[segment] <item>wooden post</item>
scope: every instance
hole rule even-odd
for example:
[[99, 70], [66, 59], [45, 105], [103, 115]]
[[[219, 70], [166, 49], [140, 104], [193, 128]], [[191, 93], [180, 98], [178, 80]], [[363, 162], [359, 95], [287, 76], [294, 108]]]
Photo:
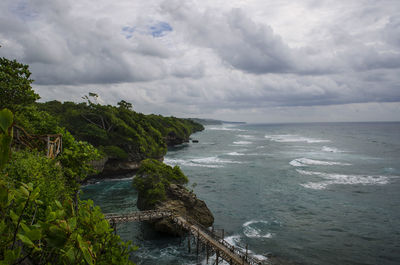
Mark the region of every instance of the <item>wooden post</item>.
[[198, 259], [199, 251], [199, 229], [197, 232], [197, 238], [196, 253]]
[[188, 233], [188, 252], [189, 254], [191, 250], [190, 247], [190, 230]]
[[222, 229], [222, 240], [224, 240], [224, 229]]
[[217, 250], [216, 253], [216, 265], [218, 265], [219, 255], [219, 250]]
[[47, 136], [47, 157], [49, 157], [50, 151], [50, 136]]
[[248, 259], [248, 244], [246, 244], [246, 262]]
[[207, 242], [206, 247], [206, 262], [208, 265], [209, 255], [209, 247]]

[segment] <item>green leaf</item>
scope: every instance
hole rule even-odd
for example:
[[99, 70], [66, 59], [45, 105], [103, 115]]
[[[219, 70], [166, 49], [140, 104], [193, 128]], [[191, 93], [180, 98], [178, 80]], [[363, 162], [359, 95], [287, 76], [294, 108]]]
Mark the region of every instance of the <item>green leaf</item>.
[[93, 264], [92, 258], [87, 248], [85, 247], [80, 249], [82, 250], [82, 253], [86, 262], [91, 265]]
[[68, 224], [71, 230], [74, 230], [76, 226], [77, 220], [77, 218], [75, 217], [70, 218], [68, 220]]
[[16, 223], [18, 221], [19, 217], [13, 210], [10, 210], [10, 216], [14, 223]]
[[55, 202], [58, 208], [62, 209], [63, 208], [61, 204], [57, 199]]
[[33, 241], [39, 240], [41, 237], [41, 229], [34, 229], [28, 232], [26, 232], [26, 235]]
[[0, 111], [0, 128], [4, 134], [8, 135], [8, 130], [11, 126], [13, 122], [13, 114], [10, 110], [6, 109], [4, 109]]
[[17, 234], [17, 237], [25, 244], [32, 247], [33, 245], [34, 247], [34, 244], [29, 238], [24, 235], [20, 234]]
[[70, 248], [66, 253], [66, 255], [70, 263], [71, 264], [75, 264], [75, 253], [74, 248]]

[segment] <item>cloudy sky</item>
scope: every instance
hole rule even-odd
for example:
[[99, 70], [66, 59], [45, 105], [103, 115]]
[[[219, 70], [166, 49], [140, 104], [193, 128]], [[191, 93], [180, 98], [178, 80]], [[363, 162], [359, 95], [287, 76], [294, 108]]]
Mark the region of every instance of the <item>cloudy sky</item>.
[[132, 103], [137, 111], [182, 117], [204, 117], [238, 121], [257, 122], [363, 121], [379, 121], [400, 120], [400, 0], [270, 0], [145, 0], [1, 0], [0, 8], [0, 55], [29, 64], [35, 80], [34, 89], [41, 95], [42, 100], [81, 101], [81, 97], [89, 92], [98, 93], [105, 104], [114, 104], [122, 99]]

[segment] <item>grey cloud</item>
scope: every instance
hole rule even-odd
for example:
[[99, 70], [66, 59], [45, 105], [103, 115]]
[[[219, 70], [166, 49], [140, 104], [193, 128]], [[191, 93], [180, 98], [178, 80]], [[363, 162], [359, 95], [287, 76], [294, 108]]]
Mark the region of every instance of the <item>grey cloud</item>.
[[244, 71], [259, 74], [273, 72], [288, 72], [292, 71], [293, 64], [292, 51], [273, 31], [271, 27], [257, 24], [247, 17], [246, 14], [239, 9], [232, 9], [229, 13], [224, 16], [220, 16], [210, 11], [200, 13], [190, 8], [184, 4], [179, 7], [174, 6], [168, 3], [163, 6], [165, 11], [169, 13], [176, 21], [181, 23], [181, 30], [189, 36], [190, 40], [200, 45], [207, 47], [212, 47], [221, 57], [225, 61], [234, 67]]
[[[180, 26], [181, 32], [186, 34], [188, 40], [197, 45], [214, 49], [217, 54], [227, 63], [234, 68], [254, 74], [279, 73], [292, 73], [302, 75], [319, 75], [345, 72], [350, 70], [363, 71], [384, 68], [400, 68], [400, 46], [393, 47], [391, 52], [385, 45], [381, 47], [364, 44], [369, 41], [374, 42], [379, 41], [379, 33], [369, 33], [364, 36], [359, 36], [347, 31], [349, 26], [364, 27], [363, 23], [372, 23], [379, 19], [379, 13], [375, 12], [376, 6], [370, 8], [366, 7], [355, 11], [360, 16], [352, 17], [344, 17], [344, 22], [338, 21], [338, 25], [327, 29], [325, 33], [328, 42], [324, 43], [322, 47], [318, 48], [318, 43], [309, 42], [314, 46], [306, 46], [298, 49], [290, 48], [272, 28], [265, 24], [255, 23], [242, 9], [233, 9], [229, 12], [219, 13], [208, 10], [202, 12], [195, 10], [188, 2], [172, 5], [167, 1], [163, 6], [163, 10], [169, 14]], [[397, 36], [389, 39], [391, 43], [396, 42], [399, 31], [398, 22], [392, 17], [387, 26], [387, 36]], [[340, 23], [354, 23], [354, 25], [345, 24], [343, 29]], [[348, 16], [354, 16], [351, 12]]]
[[[119, 27], [109, 20], [77, 17], [70, 13], [70, 4], [66, 1], [29, 1], [27, 5], [34, 12], [38, 14], [29, 21], [23, 21], [22, 18], [17, 19], [10, 12], [13, 4], [12, 0], [2, 4], [1, 17], [13, 18], [15, 30], [9, 30], [8, 23], [0, 27], [0, 34], [5, 40], [4, 48], [0, 49], [0, 55], [5, 57], [9, 54], [18, 54], [17, 59], [29, 64], [35, 80], [38, 85], [50, 84], [54, 85], [63, 84], [91, 84], [147, 81], [164, 78], [167, 72], [163, 59], [168, 58], [170, 52], [152, 37], [140, 36], [126, 40], [121, 33], [115, 30]], [[17, 44], [13, 47], [7, 46], [7, 42]]]
[[[167, 1], [160, 5], [161, 0], [150, 0], [138, 3], [127, 0], [112, 4], [99, 1], [100, 9], [95, 9], [85, 2], [79, 4], [90, 9], [77, 12], [76, 1], [24, 1], [30, 4], [17, 12], [9, 11], [13, 1], [0, 1], [0, 35], [1, 41], [0, 56], [18, 59], [30, 64], [35, 86], [44, 99], [77, 100], [91, 90], [102, 96], [107, 104], [114, 104], [121, 99], [129, 101], [140, 111], [183, 116], [230, 113], [234, 117], [246, 113], [251, 116], [252, 111], [265, 111], [274, 108], [285, 108], [291, 116], [294, 112], [288, 109], [302, 110], [314, 105], [318, 109], [341, 109], [333, 106], [342, 105], [343, 109], [352, 110], [348, 105], [355, 103], [370, 105], [370, 102], [400, 102], [399, 72], [400, 64], [400, 38], [398, 12], [400, 8], [395, 2], [386, 5], [378, 1], [343, 2], [339, 1], [319, 1], [312, 7], [317, 14], [319, 10], [328, 12], [328, 16], [316, 16], [315, 25], [308, 31], [301, 31], [302, 25], [293, 25], [293, 30], [299, 29], [300, 45], [293, 45], [276, 24], [270, 22], [274, 18], [257, 16], [241, 2], [241, 8], [232, 8], [231, 2], [224, 3], [225, 9], [213, 8], [219, 4], [211, 0], [208, 8], [203, 2], [181, 1]], [[114, 17], [108, 17], [94, 11], [107, 10], [110, 4]], [[128, 8], [132, 4], [136, 4], [135, 13], [127, 15], [121, 7]], [[292, 8], [289, 2], [279, 2], [276, 17], [280, 16], [279, 5], [283, 4], [283, 9]], [[313, 1], [302, 0], [295, 3], [301, 5]], [[269, 3], [252, 1], [264, 7]], [[263, 113], [258, 112], [253, 115], [261, 118]], [[154, 12], [143, 12], [140, 6], [145, 6], [145, 10]], [[119, 17], [120, 12], [125, 13], [124, 19]], [[128, 32], [123, 31], [123, 27], [130, 27]], [[159, 25], [150, 30], [151, 25]]]

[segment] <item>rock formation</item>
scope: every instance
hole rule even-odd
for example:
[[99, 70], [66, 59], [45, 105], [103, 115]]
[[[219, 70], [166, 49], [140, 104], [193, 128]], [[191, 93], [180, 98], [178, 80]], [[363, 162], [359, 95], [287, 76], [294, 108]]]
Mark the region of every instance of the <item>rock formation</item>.
[[[200, 200], [193, 192], [187, 190], [184, 186], [177, 184], [170, 184], [166, 191], [166, 195], [167, 197], [165, 201], [160, 202], [153, 206], [146, 205], [146, 204], [139, 196], [137, 205], [140, 210], [149, 210], [151, 209], [169, 211], [186, 218], [191, 219], [206, 227], [212, 226], [214, 221], [214, 217], [204, 201]], [[157, 231], [174, 235], [182, 235], [184, 232], [180, 228], [175, 226], [174, 223], [167, 219], [164, 219], [153, 222], [154, 226]]]

